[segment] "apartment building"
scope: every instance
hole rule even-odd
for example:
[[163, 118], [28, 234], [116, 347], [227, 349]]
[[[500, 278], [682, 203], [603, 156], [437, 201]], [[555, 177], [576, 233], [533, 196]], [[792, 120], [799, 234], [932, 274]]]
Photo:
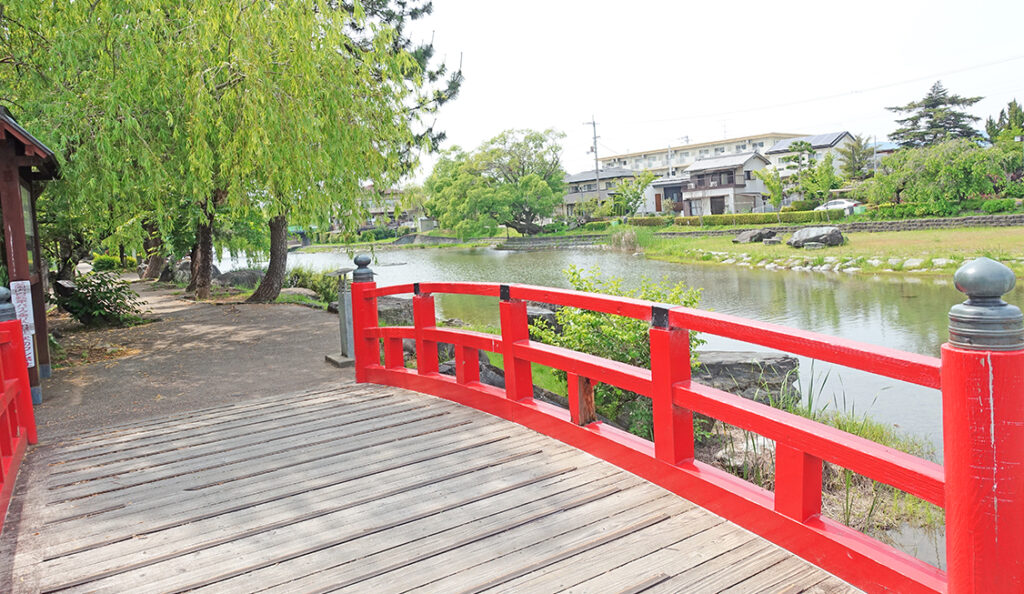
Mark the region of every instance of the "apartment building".
[[649, 170], [660, 177], [674, 177], [698, 160], [716, 158], [721, 156], [757, 152], [764, 153], [779, 143], [788, 139], [805, 137], [804, 135], [772, 132], [763, 134], [741, 137], [709, 142], [681, 145], [611, 156], [599, 159], [603, 168], [619, 167], [637, 171]]

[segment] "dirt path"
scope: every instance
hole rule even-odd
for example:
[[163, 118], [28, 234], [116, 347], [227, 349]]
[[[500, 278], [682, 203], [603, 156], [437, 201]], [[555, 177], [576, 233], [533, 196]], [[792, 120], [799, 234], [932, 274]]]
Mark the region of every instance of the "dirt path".
[[40, 442], [138, 419], [258, 397], [297, 391], [345, 378], [352, 370], [340, 370], [323, 361], [326, 353], [339, 351], [338, 319], [332, 314], [296, 305], [213, 305], [180, 300], [172, 290], [158, 289], [148, 282], [135, 282], [132, 287], [144, 298], [155, 322], [131, 328], [95, 331], [97, 341], [122, 345], [130, 356], [54, 370], [52, 378], [42, 381], [43, 404], [36, 407]]

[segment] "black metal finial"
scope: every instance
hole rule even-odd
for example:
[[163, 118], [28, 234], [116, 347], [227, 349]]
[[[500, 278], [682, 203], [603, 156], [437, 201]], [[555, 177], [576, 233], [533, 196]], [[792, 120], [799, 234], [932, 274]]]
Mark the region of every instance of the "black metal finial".
[[368, 267], [371, 261], [370, 255], [365, 254], [359, 254], [354, 258], [354, 262], [357, 266], [357, 268], [353, 273], [352, 282], [372, 282], [374, 274]]
[[1001, 297], [1015, 286], [1015, 275], [1008, 267], [996, 261], [983, 257], [966, 263], [953, 275], [956, 288], [968, 296], [968, 300], [951, 308], [949, 314], [950, 343], [957, 347], [974, 350], [992, 350], [1003, 351], [1024, 349], [1024, 316], [1018, 307], [1004, 302]]

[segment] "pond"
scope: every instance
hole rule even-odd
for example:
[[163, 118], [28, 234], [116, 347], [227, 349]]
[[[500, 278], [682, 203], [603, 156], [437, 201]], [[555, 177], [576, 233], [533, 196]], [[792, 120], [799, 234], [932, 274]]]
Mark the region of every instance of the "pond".
[[[919, 277], [895, 274], [867, 276], [836, 273], [777, 271], [716, 265], [682, 265], [650, 260], [641, 256], [592, 248], [588, 249], [518, 252], [476, 247], [472, 249], [420, 249], [377, 251], [372, 268], [379, 286], [412, 282], [445, 281], [487, 281], [568, 287], [562, 271], [571, 265], [622, 278], [627, 285], [638, 283], [642, 277], [679, 282], [702, 289], [701, 308], [936, 357], [941, 344], [948, 339], [948, 309], [965, 298], [953, 286], [951, 277]], [[801, 382], [805, 395], [813, 385], [817, 404], [865, 414], [930, 442], [941, 460], [941, 401], [939, 391], [801, 357]], [[497, 325], [497, 308], [494, 299], [456, 295], [439, 295], [437, 302], [440, 316], [457, 318], [474, 325]], [[352, 266], [351, 258], [346, 252], [290, 253], [288, 266], [327, 270]], [[765, 347], [704, 335], [708, 342], [704, 349], [767, 351]], [[1005, 299], [1017, 305], [1024, 301], [1024, 290], [1020, 285]], [[229, 269], [245, 263], [224, 261], [222, 268]]]

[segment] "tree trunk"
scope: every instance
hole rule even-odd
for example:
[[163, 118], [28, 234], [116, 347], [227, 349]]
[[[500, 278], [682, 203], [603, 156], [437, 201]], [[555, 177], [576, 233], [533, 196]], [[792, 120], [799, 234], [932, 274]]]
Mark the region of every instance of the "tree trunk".
[[287, 218], [283, 216], [276, 216], [269, 221], [270, 237], [270, 258], [267, 271], [255, 292], [247, 299], [247, 303], [266, 303], [274, 301], [279, 295], [285, 276], [288, 249], [287, 242]]
[[118, 246], [120, 266], [123, 269], [127, 268], [126, 263], [126, 258], [125, 249], [123, 244], [119, 244]]
[[207, 222], [197, 226], [196, 235], [196, 249], [194, 263], [195, 296], [196, 300], [209, 299], [211, 290], [212, 265], [213, 249], [212, 242], [213, 220], [213, 212], [207, 214]]
[[186, 288], [186, 292], [191, 292], [195, 291], [198, 274], [198, 262], [199, 258], [198, 251], [198, 243], [192, 245], [190, 253], [190, 280]]
[[156, 227], [153, 223], [144, 223], [144, 228], [147, 233], [147, 238], [144, 242], [144, 246], [145, 252], [148, 258], [148, 264], [142, 278], [149, 280], [157, 280], [160, 276], [166, 263], [166, 259], [160, 254], [162, 244], [162, 240]]

